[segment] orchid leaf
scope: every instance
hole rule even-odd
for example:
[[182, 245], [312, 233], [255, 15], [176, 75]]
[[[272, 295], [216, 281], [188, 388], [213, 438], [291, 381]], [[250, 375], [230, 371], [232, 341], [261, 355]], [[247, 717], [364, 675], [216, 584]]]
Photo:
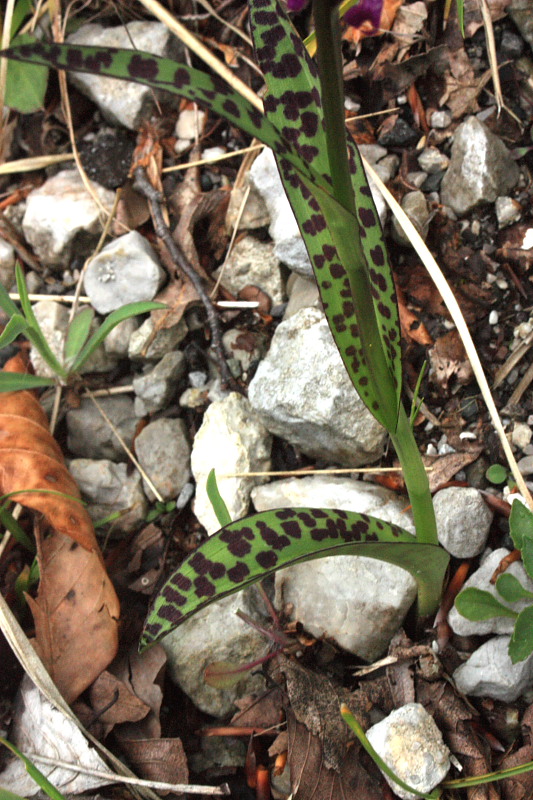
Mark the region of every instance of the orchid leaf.
[[18, 313], [15, 313], [9, 320], [0, 336], [0, 350], [10, 344], [22, 333], [27, 329], [28, 325], [25, 319]]
[[[183, 63], [160, 57], [142, 51], [93, 46], [48, 44], [43, 41], [11, 48], [0, 52], [0, 57], [42, 65], [68, 71], [83, 72], [139, 83], [183, 97], [211, 110], [250, 135], [257, 138], [279, 153], [283, 153], [288, 160], [300, 169], [306, 170], [306, 165], [295, 152], [291, 144], [258, 109], [220, 78], [190, 67]], [[323, 178], [308, 167], [307, 176], [323, 184]]]
[[[279, 153], [275, 153], [284, 187], [298, 222], [313, 267], [329, 325], [350, 377], [362, 399], [379, 421], [389, 429], [394, 429], [401, 385], [401, 358], [399, 318], [394, 285], [382, 231], [359, 153], [351, 138], [347, 137], [353, 188], [358, 217], [350, 220], [351, 238], [347, 241], [345, 227], [341, 239], [350, 258], [341, 253], [331, 227], [336, 212], [326, 216], [324, 205], [317, 197], [312, 183]], [[303, 160], [327, 182], [319, 185], [324, 199], [329, 195], [329, 165], [320, 96], [320, 86], [315, 63], [310, 57], [284, 10], [276, 0], [251, 3], [250, 15], [257, 59], [264, 75], [268, 90], [264, 100], [265, 113], [274, 126], [291, 142]], [[355, 273], [365, 272], [370, 280], [375, 312], [378, 320], [383, 354], [392, 376], [391, 389], [387, 397], [380, 397], [370, 374], [360, 338], [358, 322], [368, 315], [368, 309], [357, 309]], [[381, 379], [376, 386], [382, 392], [384, 383]]]
[[28, 374], [6, 372], [2, 371], [0, 374], [0, 392], [9, 392], [23, 390], [32, 390], [38, 388], [54, 386], [55, 382], [54, 379]]
[[159, 640], [199, 610], [224, 597], [240, 590], [282, 568], [309, 560], [334, 555], [362, 555], [395, 564], [411, 573], [419, 587], [430, 593], [437, 605], [449, 556], [441, 547], [417, 544], [413, 536], [401, 528], [366, 515], [340, 510], [301, 508], [283, 508], [259, 513], [229, 524], [213, 535], [188, 557], [162, 587], [147, 618], [141, 642], [142, 649]]
[[89, 335], [92, 322], [94, 318], [94, 310], [90, 307], [85, 307], [75, 316], [69, 325], [64, 348], [64, 357], [67, 365], [73, 361], [80, 351], [86, 342]]

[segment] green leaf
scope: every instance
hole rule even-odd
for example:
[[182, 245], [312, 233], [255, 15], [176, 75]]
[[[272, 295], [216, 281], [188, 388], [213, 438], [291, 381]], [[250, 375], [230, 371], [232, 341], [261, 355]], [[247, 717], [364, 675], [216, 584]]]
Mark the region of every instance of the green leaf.
[[17, 286], [23, 313], [29, 326], [25, 331], [25, 335], [35, 347], [51, 369], [55, 372], [57, 376], [64, 380], [68, 374], [60, 363], [51, 349], [41, 329], [33, 311], [29, 297], [23, 272], [19, 264], [16, 264], [16, 278]]
[[9, 296], [9, 294], [3, 285], [0, 282], [0, 307], [6, 314], [10, 318], [15, 315], [20, 313], [18, 307], [15, 303]]
[[225, 503], [219, 491], [216, 477], [215, 470], [211, 469], [208, 475], [206, 483], [206, 491], [216, 516], [219, 524], [223, 527], [231, 523], [232, 519]]
[[504, 573], [498, 577], [496, 584], [496, 588], [502, 598], [508, 602], [514, 603], [524, 599], [529, 599], [533, 598], [533, 594], [524, 588], [518, 579], [513, 575], [509, 573]]
[[523, 660], [530, 656], [533, 651], [533, 606], [529, 606], [520, 613], [516, 621], [509, 647], [509, 655], [513, 664]]
[[13, 11], [11, 27], [11, 38], [13, 39], [19, 29], [22, 25], [26, 17], [30, 15], [33, 11], [32, 6], [32, 0], [17, 0]]
[[18, 313], [11, 317], [0, 336], [0, 349], [5, 347], [12, 343], [19, 335], [25, 331], [28, 326], [26, 320]]
[[0, 392], [9, 392], [23, 390], [32, 390], [37, 388], [54, 386], [56, 382], [52, 379], [39, 376], [16, 373], [0, 372]]
[[[6, 106], [24, 114], [32, 113], [44, 107], [44, 100], [47, 87], [49, 70], [44, 66], [11, 62], [8, 66], [4, 101]], [[33, 44], [37, 41], [35, 36], [31, 34], [24, 34], [14, 38], [10, 46], [25, 46]]]
[[70, 323], [68, 329], [64, 349], [64, 358], [67, 365], [71, 363], [79, 353], [81, 349], [86, 342], [89, 335], [92, 322], [94, 318], [94, 310], [90, 307], [85, 307], [78, 313]]
[[486, 479], [490, 482], [494, 484], [502, 484], [507, 480], [509, 473], [508, 469], [504, 466], [499, 464], [493, 464], [486, 470], [485, 475]]
[[1, 787], [0, 788], [0, 800], [24, 800], [26, 799], [21, 797], [21, 796], [11, 792]]
[[521, 555], [524, 568], [529, 577], [533, 579], [533, 540], [528, 537], [524, 537], [522, 543]]
[[64, 796], [58, 791], [35, 765], [11, 743], [4, 738], [0, 736], [0, 743], [4, 744], [11, 751], [22, 761], [29, 775], [36, 783], [48, 796], [52, 800], [65, 800]]
[[18, 522], [8, 510], [4, 506], [0, 506], [0, 521], [18, 543], [28, 549], [30, 553], [35, 553], [36, 549], [35, 543], [30, 539]]
[[509, 521], [510, 529], [510, 534], [514, 544], [517, 549], [522, 550], [523, 546], [523, 540], [527, 538], [533, 539], [533, 513], [520, 500], [516, 500], [512, 505]]
[[[401, 368], [400, 331], [394, 284], [379, 220], [358, 151], [351, 138], [346, 136], [358, 217], [351, 219], [342, 239], [344, 252], [339, 251], [339, 239], [332, 236], [331, 226], [335, 211], [328, 219], [322, 202], [318, 204], [308, 178], [302, 187], [302, 174], [278, 151], [274, 150], [284, 187], [300, 228], [312, 264], [330, 328], [348, 373], [362, 399], [378, 420], [390, 430], [395, 423], [394, 410], [398, 408], [401, 384]], [[264, 74], [268, 89], [264, 102], [266, 116], [294, 145], [301, 157], [319, 174], [328, 175], [329, 165], [320, 99], [320, 87], [316, 67], [295, 31], [284, 9], [276, 0], [251, 3], [250, 15], [257, 59]], [[359, 325], [366, 324], [368, 308], [357, 308], [357, 296], [354, 303], [353, 270], [366, 272], [371, 284], [375, 312], [378, 318], [380, 343], [394, 383], [392, 409], [390, 413], [383, 408], [375, 388], [361, 344]], [[276, 38], [270, 34], [271, 20], [276, 18]], [[329, 180], [320, 185], [327, 196]], [[346, 250], [350, 251], [350, 258], [346, 261]]]
[[505, 606], [496, 599], [490, 592], [478, 589], [473, 587], [469, 587], [460, 592], [455, 601], [455, 605], [460, 614], [466, 618], [473, 621], [480, 621], [490, 619], [496, 617], [508, 617], [513, 619], [517, 618], [518, 614]]
[[341, 510], [298, 508], [283, 508], [259, 513], [230, 524], [204, 542], [167, 581], [156, 598], [145, 625], [141, 649], [160, 639], [200, 609], [261, 579], [284, 567], [309, 560], [334, 555], [363, 555], [398, 565], [412, 574], [419, 586], [429, 593], [436, 607], [449, 557], [442, 548], [433, 545], [417, 544], [412, 535], [398, 527], [365, 515]]
[[257, 669], [257, 665], [254, 661], [253, 666], [247, 665], [243, 665], [232, 662], [224, 661], [217, 661], [208, 665], [204, 672], [204, 680], [210, 686], [217, 689], [228, 689], [234, 686], [254, 669]]
[[124, 305], [109, 314], [101, 325], [92, 335], [76, 358], [69, 371], [73, 373], [78, 372], [93, 353], [104, 341], [111, 331], [121, 322], [132, 317], [142, 314], [148, 313], [155, 310], [168, 308], [165, 304], [149, 301], [142, 301]]

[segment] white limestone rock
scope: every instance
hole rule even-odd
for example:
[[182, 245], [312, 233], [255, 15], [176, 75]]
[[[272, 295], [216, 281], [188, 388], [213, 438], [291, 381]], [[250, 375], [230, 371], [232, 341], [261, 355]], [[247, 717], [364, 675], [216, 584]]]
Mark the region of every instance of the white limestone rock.
[[473, 653], [467, 662], [456, 669], [452, 675], [458, 690], [465, 695], [481, 697], [488, 697], [508, 703], [513, 702], [528, 689], [533, 686], [533, 655], [513, 665], [508, 653], [511, 636], [497, 636], [486, 642]]
[[[408, 785], [420, 792], [428, 793], [444, 779], [450, 768], [450, 751], [443, 741], [442, 735], [433, 719], [420, 703], [409, 703], [395, 710], [384, 719], [367, 730], [366, 734], [371, 744], [392, 771]], [[395, 794], [404, 800], [417, 800], [417, 795], [404, 789], [383, 773], [387, 782]]]
[[[190, 447], [184, 422], [180, 419], [162, 418], [150, 423], [140, 432], [135, 441], [136, 453], [140, 464], [165, 500], [176, 498], [189, 480], [190, 476]], [[151, 501], [156, 497], [147, 482], [143, 479], [144, 492]]]
[[258, 479], [242, 477], [224, 477], [229, 474], [268, 470], [270, 466], [271, 437], [245, 397], [232, 391], [226, 398], [211, 403], [204, 416], [203, 422], [194, 439], [191, 457], [191, 466], [197, 485], [194, 509], [196, 516], [210, 535], [220, 528], [206, 491], [206, 480], [211, 469], [215, 469], [219, 490], [232, 519], [238, 519], [248, 512], [250, 491]]
[[84, 278], [84, 287], [93, 307], [101, 314], [106, 314], [128, 303], [152, 300], [165, 279], [165, 274], [160, 265], [154, 250], [145, 237], [134, 230], [107, 244], [89, 263]]
[[[40, 187], [34, 190], [28, 195], [22, 225], [25, 237], [40, 260], [48, 267], [58, 269], [68, 267], [72, 255], [89, 255], [103, 229], [105, 216], [85, 187], [77, 170], [64, 170], [49, 179]], [[114, 202], [114, 193], [93, 182], [91, 184], [104, 209], [109, 212]]]
[[314, 308], [304, 308], [279, 325], [272, 339], [269, 352], [261, 362], [249, 387], [249, 399], [252, 406], [270, 432], [285, 439], [310, 456], [353, 467], [374, 462], [382, 456], [386, 433], [360, 400], [346, 372], [322, 311]]
[[69, 463], [69, 470], [76, 481], [84, 498], [88, 500], [88, 511], [92, 519], [96, 522], [116, 512], [124, 512], [113, 524], [114, 528], [123, 531], [133, 530], [145, 517], [147, 512], [147, 503], [141, 487], [141, 477], [136, 470], [129, 474], [128, 466], [124, 463], [114, 463], [108, 460], [73, 459]]
[[463, 559], [479, 555], [485, 547], [493, 517], [493, 513], [485, 502], [480, 492], [473, 488], [467, 487], [449, 487], [438, 492], [434, 497], [433, 503], [436, 517], [439, 542], [452, 556]]
[[[292, 618], [300, 621], [309, 632], [318, 637], [324, 635], [334, 640], [339, 646], [365, 660], [372, 661], [384, 652], [416, 596], [416, 583], [409, 573], [394, 565], [361, 556], [334, 556], [298, 564], [276, 573], [276, 597], [278, 605], [288, 604], [292, 606]], [[408, 501], [383, 487], [352, 479], [320, 476], [279, 480], [252, 490], [252, 501], [257, 511], [289, 506], [300, 507], [336, 508], [368, 514], [415, 532], [411, 514], [403, 513]]]
[[[137, 132], [142, 121], [149, 118], [155, 107], [155, 99], [160, 93], [155, 94], [150, 87], [136, 83], [122, 81], [94, 74], [68, 72], [68, 79], [97, 105], [105, 118], [113, 125], [119, 124]], [[105, 28], [98, 24], [90, 24], [84, 25], [66, 39], [68, 43], [84, 45], [93, 45], [143, 51], [159, 56], [178, 58], [183, 51], [182, 47], [166, 25], [156, 22], [134, 21], [117, 27]], [[164, 98], [168, 103], [168, 93]]]

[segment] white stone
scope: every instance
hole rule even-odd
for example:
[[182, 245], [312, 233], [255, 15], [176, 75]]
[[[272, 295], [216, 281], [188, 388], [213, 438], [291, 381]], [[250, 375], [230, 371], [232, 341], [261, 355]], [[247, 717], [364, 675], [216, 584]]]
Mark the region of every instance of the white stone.
[[[31, 192], [27, 198], [26, 210], [22, 224], [25, 237], [38, 257], [46, 266], [59, 268], [68, 267], [72, 255], [89, 255], [92, 244], [96, 244], [97, 239], [103, 229], [103, 223], [105, 216], [85, 187], [77, 170], [64, 170], [49, 179], [39, 188]], [[107, 212], [111, 210], [114, 199], [114, 193], [91, 181], [94, 192]]]
[[459, 691], [466, 695], [481, 697], [488, 697], [508, 703], [513, 702], [522, 694], [533, 685], [533, 655], [513, 665], [508, 653], [509, 644], [511, 640], [511, 636], [497, 636], [486, 642], [473, 653], [467, 662], [456, 669], [453, 674], [453, 678]]
[[84, 287], [93, 307], [101, 314], [106, 314], [128, 303], [153, 300], [165, 277], [154, 250], [145, 237], [134, 230], [107, 244], [89, 263], [84, 278]]
[[503, 142], [475, 117], [471, 116], [457, 128], [453, 141], [450, 166], [444, 176], [441, 186], [441, 195], [442, 203], [451, 207], [458, 216], [466, 214], [480, 203], [494, 202], [498, 196], [506, 195], [517, 183], [520, 175], [518, 167]]
[[[401, 206], [423, 239], [427, 237], [430, 215], [426, 198], [422, 191], [418, 190], [406, 193], [402, 199]], [[400, 244], [409, 244], [410, 240], [408, 236], [404, 231], [395, 216], [393, 222], [393, 231], [394, 237]]]
[[15, 282], [15, 251], [12, 245], [0, 237], [0, 284], [8, 291], [10, 291]]
[[[473, 587], [489, 592], [504, 605], [512, 609], [518, 613], [531, 603], [527, 599], [514, 603], [508, 603], [497, 593], [496, 588], [490, 581], [493, 574], [502, 560], [511, 552], [505, 548], [499, 548], [488, 555], [479, 567], [465, 583], [463, 588]], [[448, 621], [453, 631], [460, 636], [485, 635], [490, 633], [505, 634], [512, 633], [514, 626], [514, 620], [507, 617], [497, 617], [479, 621], [471, 621], [460, 615], [455, 606], [449, 612]], [[533, 582], [527, 575], [521, 562], [514, 562], [507, 568], [506, 573], [515, 576], [529, 592], [533, 592]]]
[[498, 227], [501, 229], [520, 220], [522, 213], [522, 208], [519, 202], [509, 197], [501, 196], [496, 198], [495, 205], [495, 209], [498, 222]]
[[[367, 730], [366, 734], [371, 744], [392, 771], [407, 784], [419, 792], [428, 793], [443, 780], [450, 768], [450, 751], [443, 741], [442, 735], [433, 719], [420, 703], [410, 703], [394, 711], [387, 717]], [[395, 794], [405, 800], [418, 800], [417, 795], [404, 789], [383, 773], [387, 782]]]
[[[176, 498], [189, 480], [190, 476], [190, 448], [184, 422], [180, 419], [162, 418], [148, 424], [138, 435], [135, 440], [135, 447], [138, 460], [150, 479], [164, 499], [168, 500]], [[143, 478], [143, 485], [145, 493], [150, 500], [154, 500], [155, 496], [148, 483]]]
[[313, 272], [294, 214], [285, 193], [278, 171], [274, 156], [270, 149], [265, 148], [255, 160], [250, 171], [250, 180], [252, 184], [264, 200], [271, 220], [269, 232], [275, 244], [275, 256], [292, 270], [302, 275], [311, 276]]
[[178, 380], [183, 376], [186, 367], [184, 355], [179, 351], [175, 351], [166, 354], [157, 365], [143, 374], [133, 378], [133, 387], [135, 394], [134, 408], [137, 416], [141, 417], [164, 408], [175, 392]]
[[191, 466], [197, 485], [194, 513], [210, 535], [221, 528], [206, 492], [206, 480], [211, 469], [215, 469], [219, 490], [232, 519], [239, 519], [248, 512], [250, 492], [258, 478], [234, 477], [225, 477], [230, 474], [269, 470], [270, 466], [271, 437], [250, 405], [247, 399], [233, 391], [226, 398], [213, 402], [206, 411], [202, 424], [194, 439], [191, 457]]
[[[149, 118], [155, 106], [154, 91], [148, 86], [91, 74], [68, 72], [68, 79], [97, 105], [106, 119], [113, 124], [118, 124], [137, 132], [142, 121]], [[148, 52], [158, 56], [179, 56], [181, 47], [166, 25], [156, 22], [134, 21], [117, 27], [105, 28], [98, 24], [90, 24], [84, 25], [68, 37], [67, 43], [131, 49]], [[168, 102], [169, 95], [165, 93], [164, 98]]]
[[[416, 596], [416, 583], [410, 574], [395, 565], [360, 556], [337, 556], [323, 558], [292, 566], [276, 573], [276, 592], [278, 605], [291, 604], [293, 609], [291, 613], [292, 618], [300, 621], [309, 632], [318, 637], [325, 635], [346, 650], [370, 662], [383, 654]], [[252, 500], [257, 511], [289, 506], [301, 507], [337, 508], [371, 515], [414, 532], [414, 527], [410, 513], [405, 511], [407, 500], [382, 487], [357, 480], [320, 476], [311, 476], [277, 481], [252, 489]]]
[[147, 503], [141, 487], [141, 477], [136, 470], [130, 473], [126, 463], [114, 463], [108, 460], [73, 459], [69, 463], [69, 470], [79, 486], [82, 494], [88, 501], [88, 511], [92, 519], [96, 522], [116, 512], [124, 512], [113, 523], [113, 528], [124, 531], [134, 530], [147, 514]]
[[176, 349], [188, 332], [187, 324], [182, 317], [176, 325], [169, 328], [162, 328], [156, 329], [151, 315], [133, 333], [130, 339], [128, 349], [128, 359], [135, 361], [158, 361], [166, 354]]
[[437, 492], [433, 500], [437, 524], [439, 542], [453, 556], [459, 558], [469, 558], [480, 554], [485, 547], [493, 518], [493, 514], [479, 492], [475, 488], [450, 487]]
[[511, 436], [511, 443], [521, 450], [531, 443], [532, 431], [528, 424], [518, 422], [514, 424]]
[[[40, 301], [32, 306], [36, 318], [42, 332], [51, 350], [62, 366], [64, 362], [63, 352], [69, 321], [69, 311], [67, 307], [54, 301]], [[81, 370], [82, 374], [89, 372], [104, 372], [109, 371], [115, 367], [116, 363], [105, 351], [104, 346], [100, 345], [83, 366]], [[32, 364], [36, 374], [47, 377], [56, 377], [55, 373], [32, 344], [30, 353]], [[97, 324], [94, 320], [90, 330], [94, 331]]]
[[210, 687], [204, 679], [205, 669], [214, 662], [221, 661], [244, 664], [257, 659], [266, 653], [269, 646], [263, 635], [236, 615], [238, 609], [264, 623], [264, 609], [258, 601], [255, 587], [239, 592], [208, 606], [163, 639], [161, 643], [167, 654], [167, 667], [170, 676], [201, 710], [216, 717], [223, 717], [235, 711], [235, 700], [247, 694], [264, 692], [264, 680], [261, 676], [244, 673], [241, 681], [233, 687], [223, 690]]
[[281, 276], [279, 260], [274, 253], [274, 244], [270, 242], [262, 242], [252, 236], [246, 236], [235, 245], [223, 267], [215, 271], [216, 278], [222, 273], [222, 284], [235, 295], [246, 286], [251, 285], [257, 286], [270, 296], [273, 304], [278, 304], [284, 301], [285, 297], [283, 282]]
[[323, 312], [314, 308], [304, 308], [277, 327], [267, 356], [261, 361], [249, 388], [249, 400], [270, 432], [285, 439], [308, 455], [348, 466], [358, 466], [376, 461], [382, 454], [386, 436], [384, 429], [372, 416], [357, 395], [343, 365]]
[[419, 164], [422, 170], [429, 174], [433, 174], [446, 169], [449, 165], [449, 158], [436, 147], [427, 147], [422, 151], [418, 157]]
[[130, 317], [117, 324], [104, 340], [104, 348], [107, 354], [113, 358], [121, 359], [127, 356], [130, 341], [133, 335], [140, 325], [136, 317]]

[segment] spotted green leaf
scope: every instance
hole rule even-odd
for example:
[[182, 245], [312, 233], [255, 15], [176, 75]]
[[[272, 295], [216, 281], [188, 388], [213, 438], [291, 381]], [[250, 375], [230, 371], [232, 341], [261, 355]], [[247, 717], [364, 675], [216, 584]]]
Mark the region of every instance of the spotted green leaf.
[[437, 604], [449, 557], [443, 549], [432, 545], [418, 545], [411, 534], [398, 527], [365, 515], [341, 510], [302, 508], [285, 508], [259, 513], [228, 525], [212, 536], [190, 555], [162, 587], [147, 618], [141, 643], [143, 648], [157, 641], [202, 608], [263, 578], [282, 568], [305, 561], [332, 555], [363, 555], [398, 565], [411, 573], [417, 582], [419, 590], [430, 594], [433, 604]]
[[[331, 227], [337, 217], [335, 209], [327, 216], [323, 203], [306, 177], [298, 174], [282, 153], [275, 153], [286, 192], [300, 227], [316, 277], [329, 325], [350, 377], [362, 399], [379, 421], [390, 430], [394, 428], [401, 387], [401, 360], [399, 320], [394, 284], [380, 224], [359, 153], [351, 138], [347, 137], [353, 186], [358, 217], [352, 218], [342, 232], [343, 253]], [[320, 186], [323, 200], [327, 197], [329, 166], [317, 68], [278, 0], [255, 0], [249, 9], [257, 60], [267, 83], [264, 106], [267, 117], [312, 168], [327, 181]], [[369, 282], [379, 327], [369, 345], [380, 347], [391, 376], [382, 375], [376, 383], [361, 340], [369, 342], [360, 326], [367, 324], [368, 308], [358, 308], [357, 288], [363, 280]], [[385, 396], [383, 390], [386, 383], [391, 386]]]

